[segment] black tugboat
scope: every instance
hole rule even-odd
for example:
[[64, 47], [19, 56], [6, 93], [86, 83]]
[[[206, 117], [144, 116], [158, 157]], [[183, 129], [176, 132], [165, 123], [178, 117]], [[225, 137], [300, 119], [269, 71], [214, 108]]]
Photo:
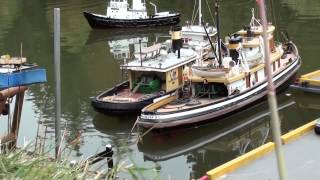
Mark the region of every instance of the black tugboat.
[[164, 26], [175, 25], [180, 22], [180, 13], [158, 12], [156, 7], [153, 3], [149, 3], [155, 7], [155, 11], [154, 15], [147, 15], [146, 6], [144, 1], [138, 0], [132, 0], [132, 9], [129, 9], [127, 0], [111, 0], [107, 7], [107, 11], [106, 15], [98, 14], [87, 12], [83, 12], [85, 17], [92, 28], [122, 28], [143, 27], [147, 27]]
[[194, 62], [200, 58], [197, 52], [188, 48], [182, 48], [181, 29], [180, 25], [173, 28], [172, 39], [162, 44], [155, 44], [149, 47], [141, 47], [141, 40], [140, 43], [140, 52], [135, 52], [135, 59], [130, 62], [124, 64], [121, 68], [127, 70], [129, 80], [117, 85], [111, 89], [104, 92], [91, 99], [92, 105], [97, 111], [105, 113], [138, 113], [143, 107], [163, 98], [167, 97], [181, 87], [183, 83], [183, 79], [182, 74], [185, 68], [191, 66]]

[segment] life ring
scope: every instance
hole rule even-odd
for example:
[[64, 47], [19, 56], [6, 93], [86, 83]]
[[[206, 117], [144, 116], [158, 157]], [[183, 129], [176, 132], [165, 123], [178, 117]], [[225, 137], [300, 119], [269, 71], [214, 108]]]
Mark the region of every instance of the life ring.
[[169, 75], [170, 75], [170, 80], [174, 81], [175, 80], [177, 79], [177, 70], [175, 69], [171, 71]]
[[183, 81], [187, 81], [191, 78], [192, 74], [192, 69], [190, 67], [186, 66], [183, 70], [183, 74], [182, 72], [183, 77]]

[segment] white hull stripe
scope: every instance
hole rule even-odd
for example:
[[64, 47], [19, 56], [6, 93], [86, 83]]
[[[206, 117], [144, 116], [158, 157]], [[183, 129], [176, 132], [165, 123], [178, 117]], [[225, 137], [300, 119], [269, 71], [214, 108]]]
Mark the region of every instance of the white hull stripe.
[[[155, 119], [161, 120], [175, 118], [186, 116], [194, 114], [202, 113], [206, 111], [221, 107], [226, 105], [232, 103], [236, 102], [242, 99], [244, 99], [252, 95], [253, 94], [258, 92], [264, 88], [267, 87], [267, 82], [264, 83], [256, 88], [235, 98], [230, 99], [223, 102], [200, 108], [187, 111], [163, 115], [147, 115], [141, 114], [141, 118], [144, 119], [150, 119], [157, 120]], [[274, 77], [273, 78], [273, 82], [277, 80], [281, 77], [285, 75], [287, 73], [297, 65], [299, 61], [298, 58], [297, 59], [291, 66]]]

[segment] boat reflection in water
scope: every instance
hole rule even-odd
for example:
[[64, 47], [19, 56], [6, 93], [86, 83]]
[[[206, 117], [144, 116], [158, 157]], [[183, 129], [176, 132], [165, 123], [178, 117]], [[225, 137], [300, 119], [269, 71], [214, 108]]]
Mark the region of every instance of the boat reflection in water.
[[148, 37], [149, 41], [152, 43], [156, 36], [157, 37], [162, 36], [166, 36], [166, 38], [169, 38], [169, 32], [170, 28], [168, 27], [163, 27], [153, 28], [149, 27], [151, 28], [135, 29], [133, 33], [132, 29], [123, 29], [119, 30], [119, 29], [98, 30], [91, 30], [87, 39], [86, 44], [87, 45], [93, 44], [95, 43], [113, 41], [121, 40], [135, 38], [139, 38]]
[[[206, 161], [211, 168], [214, 164], [218, 165], [234, 157], [245, 153], [269, 141], [271, 136], [271, 131], [269, 121], [269, 114], [267, 103], [264, 102], [256, 105], [236, 115], [229, 117], [222, 122], [220, 121], [195, 128], [181, 130], [174, 132], [155, 132], [143, 137], [143, 142], [139, 144], [138, 149], [144, 153], [145, 160], [158, 161], [164, 161], [178, 156], [185, 155], [187, 156], [188, 162], [196, 162], [200, 161], [204, 163]], [[294, 105], [295, 101], [290, 100], [288, 97], [284, 96], [285, 100], [283, 103], [280, 103], [278, 108], [280, 113], [287, 108]], [[203, 160], [192, 160], [200, 155], [202, 156]], [[209, 156], [214, 156], [208, 160]]]
[[[177, 131], [168, 131], [152, 132], [142, 138], [144, 139], [138, 145], [139, 150], [143, 153], [145, 161], [151, 161], [160, 162], [170, 160], [171, 161], [177, 157], [185, 157], [186, 161], [189, 165], [191, 170], [191, 177], [200, 177], [209, 169], [220, 165], [265, 143], [272, 139], [272, 134], [270, 126], [270, 115], [267, 102], [262, 102], [242, 112], [229, 117], [223, 121], [219, 121], [190, 129], [181, 129]], [[290, 91], [285, 94], [283, 93], [278, 95], [278, 108], [281, 121], [282, 133], [286, 133], [320, 116], [320, 103], [315, 96], [301, 96], [301, 92], [297, 91]], [[301, 117], [296, 115], [301, 113]]]
[[[97, 113], [93, 120], [93, 124], [95, 129], [102, 133], [101, 138], [105, 139], [105, 144], [111, 144], [114, 149], [118, 152], [116, 156], [121, 156], [126, 154], [130, 149], [132, 145], [136, 145], [138, 137], [138, 133], [131, 133], [131, 130], [135, 120], [135, 117], [129, 116], [120, 116], [122, 117], [114, 116], [106, 116], [102, 114], [98, 113]], [[106, 123], [106, 118], [108, 119], [108, 123]]]
[[130, 59], [132, 58], [132, 50], [129, 49], [132, 49], [131, 45], [132, 47], [133, 45], [133, 52], [139, 52], [139, 50], [140, 46], [139, 41], [141, 41], [141, 48], [146, 48], [148, 43], [148, 37], [134, 37], [130, 38], [116, 40], [112, 40], [108, 41], [108, 44], [110, 48], [110, 52], [113, 54], [114, 58], [115, 59], [119, 60]]

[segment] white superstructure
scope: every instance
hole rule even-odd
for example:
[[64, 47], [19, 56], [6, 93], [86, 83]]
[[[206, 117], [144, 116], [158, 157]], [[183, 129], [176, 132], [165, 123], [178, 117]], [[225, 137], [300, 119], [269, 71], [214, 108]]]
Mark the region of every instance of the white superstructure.
[[[182, 27], [181, 33], [182, 33], [183, 44], [188, 46], [197, 46], [201, 47], [202, 50], [203, 48], [203, 55], [207, 54], [210, 50], [211, 48], [209, 40], [207, 34], [207, 32], [211, 40], [214, 36], [215, 36], [217, 32], [216, 28], [207, 24], [205, 26], [205, 30], [203, 24], [202, 26], [202, 21], [201, 0], [199, 0], [199, 4], [198, 8], [199, 16], [198, 15], [199, 20], [198, 24], [196, 24], [190, 23], [192, 24], [187, 23], [187, 25]], [[193, 16], [192, 19], [194, 18]]]
[[106, 14], [107, 18], [120, 19], [144, 19], [148, 18], [145, 2], [144, 0], [132, 0], [132, 7], [130, 10], [127, 0], [110, 0], [110, 1], [107, 7], [107, 12]]

